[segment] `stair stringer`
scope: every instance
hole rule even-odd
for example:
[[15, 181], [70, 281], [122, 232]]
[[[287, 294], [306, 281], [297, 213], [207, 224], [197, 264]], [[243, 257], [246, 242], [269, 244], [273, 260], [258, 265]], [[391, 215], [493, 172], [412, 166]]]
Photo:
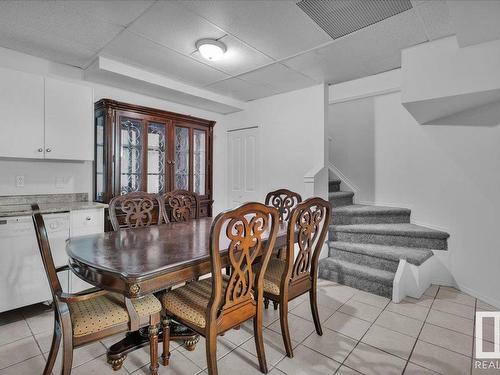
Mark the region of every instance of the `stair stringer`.
[[408, 263], [405, 259], [400, 259], [393, 283], [393, 289], [392, 302], [399, 303], [407, 296], [419, 299], [431, 284], [456, 287], [456, 283], [449, 269], [450, 255], [449, 251], [433, 250], [434, 255], [418, 266]]

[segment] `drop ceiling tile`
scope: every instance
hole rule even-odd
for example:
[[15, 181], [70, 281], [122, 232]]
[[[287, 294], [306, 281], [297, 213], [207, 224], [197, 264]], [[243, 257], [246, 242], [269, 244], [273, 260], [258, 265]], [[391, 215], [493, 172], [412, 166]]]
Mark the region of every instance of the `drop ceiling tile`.
[[169, 1], [160, 1], [155, 4], [127, 29], [138, 34], [184, 54], [190, 54], [197, 49], [195, 45], [197, 40], [204, 38], [211, 38], [218, 39], [227, 34], [201, 17], [179, 5], [178, 3]]
[[303, 12], [299, 8], [294, 1], [283, 1], [276, 0], [272, 1], [181, 1], [183, 5], [212, 22], [224, 30], [271, 57], [279, 59], [316, 47], [331, 40], [329, 36]]
[[294, 90], [311, 86], [317, 83], [314, 80], [281, 64], [276, 63], [239, 76], [239, 78], [254, 84], [267, 85], [272, 87], [282, 92]]
[[177, 80], [200, 86], [206, 85], [229, 77], [228, 75], [199, 62], [190, 57], [188, 57], [160, 45], [130, 32], [124, 31], [107, 46], [103, 51], [102, 55], [112, 57], [124, 62], [134, 64], [143, 68], [155, 71]]
[[229, 79], [214, 83], [205, 87], [208, 90], [230, 97], [241, 100], [247, 101], [273, 95], [279, 92], [273, 88], [263, 85], [256, 85], [238, 78], [231, 78]]
[[437, 0], [435, 1], [426, 1], [414, 8], [418, 12], [428, 36], [432, 40], [442, 38], [456, 33], [453, 26], [446, 1]]
[[270, 63], [274, 61], [273, 60], [260, 52], [244, 44], [237, 39], [229, 35], [227, 35], [219, 40], [226, 45], [227, 50], [222, 59], [215, 61], [208, 61], [202, 57], [198, 51], [196, 51], [191, 55], [198, 60], [225, 72], [231, 75], [237, 75], [257, 68]]
[[[101, 48], [119, 33], [124, 28], [91, 17], [67, 6], [67, 2], [57, 1], [9, 1], [1, 3], [0, 14], [1, 32], [8, 32], [14, 39], [17, 32], [26, 36], [30, 31], [35, 40], [39, 38], [52, 37], [56, 40], [50, 47], [57, 49], [57, 40], [71, 41], [84, 46], [88, 49], [96, 51]], [[42, 37], [38, 34], [46, 34]]]
[[80, 13], [85, 14], [108, 23], [124, 26], [128, 25], [150, 7], [155, 2], [151, 0], [141, 0], [137, 1], [131, 0], [127, 0], [126, 3], [118, 4], [116, 0], [101, 0], [97, 1], [93, 0], [84, 0], [72, 1], [58, 0], [59, 2], [64, 3], [64, 6], [75, 10]]

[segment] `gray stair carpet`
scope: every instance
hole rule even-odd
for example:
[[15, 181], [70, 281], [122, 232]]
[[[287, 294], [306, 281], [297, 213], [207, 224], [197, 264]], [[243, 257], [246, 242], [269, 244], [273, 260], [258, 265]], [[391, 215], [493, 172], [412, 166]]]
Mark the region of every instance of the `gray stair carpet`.
[[336, 180], [329, 183], [329, 199], [332, 206], [332, 219], [329, 234], [329, 257], [320, 260], [318, 276], [363, 290], [391, 298], [393, 282], [400, 259], [404, 259], [411, 264], [419, 266], [434, 255], [433, 250], [446, 250], [449, 234], [444, 232], [428, 228], [410, 223], [411, 210], [404, 208], [387, 207], [353, 204], [354, 193], [350, 192], [340, 191], [340, 181]]

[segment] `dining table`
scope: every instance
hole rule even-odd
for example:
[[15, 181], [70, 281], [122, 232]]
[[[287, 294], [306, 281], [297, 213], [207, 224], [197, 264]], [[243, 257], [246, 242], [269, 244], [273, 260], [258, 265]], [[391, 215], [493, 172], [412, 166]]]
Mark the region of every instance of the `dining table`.
[[[210, 233], [213, 217], [205, 217], [184, 222], [168, 223], [160, 225], [127, 229], [70, 238], [67, 242], [66, 249], [71, 270], [84, 281], [104, 290], [122, 295], [128, 309], [132, 307], [131, 300], [163, 291], [174, 286], [196, 279], [211, 272], [210, 241]], [[141, 330], [131, 322], [131, 328], [126, 337], [109, 347], [107, 354], [108, 363], [116, 370], [120, 368], [128, 353], [147, 345], [149, 341], [147, 331]], [[197, 334], [186, 327], [174, 322], [170, 335], [172, 340], [183, 341], [187, 350], [194, 350], [199, 338]], [[275, 251], [287, 245], [287, 222], [280, 222], [274, 248]], [[229, 265], [226, 246], [220, 246], [222, 268]], [[268, 236], [264, 233], [262, 239], [266, 240]]]

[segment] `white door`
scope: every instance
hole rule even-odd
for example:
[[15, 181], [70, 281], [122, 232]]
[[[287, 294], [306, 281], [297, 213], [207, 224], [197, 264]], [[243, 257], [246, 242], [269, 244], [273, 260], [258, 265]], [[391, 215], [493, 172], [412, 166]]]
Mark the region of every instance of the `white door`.
[[94, 112], [93, 107], [93, 93], [91, 88], [86, 86], [50, 78], [45, 79], [45, 158], [50, 159], [85, 160], [94, 160], [93, 127]]
[[31, 74], [0, 68], [0, 117], [2, 122], [0, 140], [0, 157], [31, 158], [43, 158], [44, 154], [44, 84], [43, 77]]
[[260, 168], [259, 155], [259, 131], [258, 127], [252, 127], [239, 130], [228, 131], [228, 177], [229, 206], [233, 208], [246, 202], [253, 201], [263, 201], [258, 192]]

